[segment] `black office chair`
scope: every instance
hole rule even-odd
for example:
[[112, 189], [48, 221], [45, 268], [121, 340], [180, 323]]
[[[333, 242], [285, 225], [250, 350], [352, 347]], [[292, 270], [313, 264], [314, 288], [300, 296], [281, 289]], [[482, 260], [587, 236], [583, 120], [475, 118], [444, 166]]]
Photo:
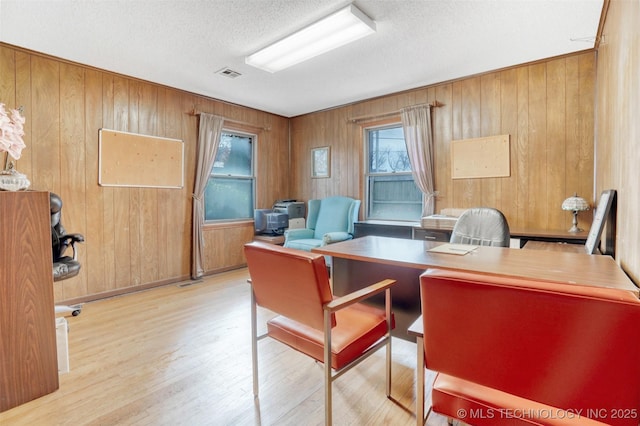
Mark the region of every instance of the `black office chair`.
[[[75, 244], [84, 242], [83, 235], [75, 233], [68, 234], [61, 223], [61, 211], [63, 203], [60, 197], [56, 194], [50, 192], [51, 230], [52, 236], [53, 272], [54, 282], [64, 280], [78, 275], [81, 265], [77, 258], [77, 254]], [[56, 314], [60, 314], [71, 313], [74, 317], [81, 313], [82, 306], [78, 305], [70, 306], [56, 305], [55, 310]], [[66, 251], [70, 246], [72, 250], [72, 256], [66, 256]]]
[[479, 207], [466, 210], [458, 219], [454, 226], [450, 240], [450, 243], [490, 246], [510, 247], [510, 232], [508, 223], [503, 213], [496, 209], [492, 208]]

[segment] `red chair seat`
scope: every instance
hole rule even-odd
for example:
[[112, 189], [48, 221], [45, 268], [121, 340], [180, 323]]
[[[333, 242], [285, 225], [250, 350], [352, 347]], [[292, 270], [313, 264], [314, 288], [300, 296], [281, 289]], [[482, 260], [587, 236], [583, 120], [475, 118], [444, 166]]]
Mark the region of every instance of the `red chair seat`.
[[[592, 426], [609, 424], [584, 417], [583, 413], [567, 411], [510, 394], [465, 380], [439, 373], [434, 382], [432, 393], [432, 410], [452, 418], [457, 418], [467, 423], [476, 426], [509, 426], [532, 425], [549, 425], [568, 426], [573, 425]], [[602, 418], [609, 418], [609, 413], [602, 412]]]
[[[332, 368], [338, 370], [357, 358], [387, 333], [386, 319], [384, 310], [362, 304], [356, 304], [336, 312], [336, 325], [332, 330]], [[324, 332], [283, 316], [278, 316], [266, 322], [269, 336], [284, 343], [293, 348], [310, 356], [319, 361], [323, 362]]]

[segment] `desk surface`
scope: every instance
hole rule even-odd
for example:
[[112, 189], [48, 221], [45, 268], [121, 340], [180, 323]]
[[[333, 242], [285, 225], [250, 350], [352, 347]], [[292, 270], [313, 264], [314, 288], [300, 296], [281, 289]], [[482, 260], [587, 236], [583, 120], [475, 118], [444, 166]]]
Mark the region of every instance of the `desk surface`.
[[638, 289], [610, 256], [594, 256], [583, 254], [537, 250], [522, 250], [506, 248], [482, 246], [463, 256], [430, 252], [426, 250], [444, 243], [383, 237], [368, 236], [316, 248], [311, 251], [321, 254], [346, 259], [378, 263], [417, 269], [426, 269], [430, 267], [461, 271], [470, 271], [495, 275], [503, 275], [545, 280], [555, 282], [612, 288], [632, 292], [636, 295], [640, 294]]

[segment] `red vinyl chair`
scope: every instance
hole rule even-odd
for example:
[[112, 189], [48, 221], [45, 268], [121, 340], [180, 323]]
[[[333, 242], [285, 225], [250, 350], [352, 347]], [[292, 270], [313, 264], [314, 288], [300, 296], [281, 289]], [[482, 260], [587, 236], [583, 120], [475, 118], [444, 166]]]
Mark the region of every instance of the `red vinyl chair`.
[[[299, 250], [258, 242], [245, 244], [244, 250], [249, 270], [252, 291], [251, 304], [252, 352], [254, 396], [258, 398], [258, 369], [257, 348], [259, 339], [269, 336], [314, 359], [324, 363], [325, 391], [325, 420], [328, 425], [332, 423], [332, 383], [345, 372], [382, 347], [386, 345], [386, 395], [390, 397], [391, 381], [391, 330], [393, 326], [390, 288], [395, 281], [387, 279], [342, 297], [333, 297], [324, 256]], [[259, 337], [257, 333], [257, 305], [267, 309], [278, 315], [267, 322], [267, 334]], [[385, 310], [363, 304], [358, 302], [385, 291]]]
[[640, 301], [634, 294], [623, 290], [439, 270], [428, 270], [420, 278], [424, 333], [424, 367], [438, 373], [432, 388], [432, 411], [474, 425], [627, 425], [639, 426], [640, 412]]

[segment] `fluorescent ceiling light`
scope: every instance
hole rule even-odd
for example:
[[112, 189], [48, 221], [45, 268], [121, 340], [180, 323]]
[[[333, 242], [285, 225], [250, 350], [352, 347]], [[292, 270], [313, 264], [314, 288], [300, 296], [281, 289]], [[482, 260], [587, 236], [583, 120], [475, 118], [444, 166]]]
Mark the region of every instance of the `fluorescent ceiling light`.
[[286, 68], [376, 32], [376, 23], [352, 4], [291, 35], [246, 57], [245, 63], [272, 73]]

